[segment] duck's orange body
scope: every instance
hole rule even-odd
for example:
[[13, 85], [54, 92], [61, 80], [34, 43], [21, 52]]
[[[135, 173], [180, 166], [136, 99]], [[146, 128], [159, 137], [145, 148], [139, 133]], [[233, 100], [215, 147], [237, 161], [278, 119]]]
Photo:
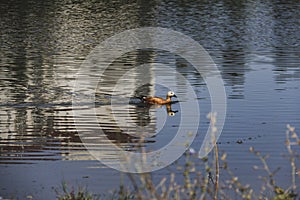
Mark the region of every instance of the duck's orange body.
[[165, 99], [158, 97], [146, 97], [145, 96], [144, 101], [150, 104], [162, 104], [160, 105], [165, 104], [167, 104], [171, 102], [171, 98], [170, 97], [166, 99]]
[[167, 104], [171, 103], [171, 98], [174, 97], [178, 97], [173, 93], [175, 92], [169, 91], [167, 94], [166, 99], [164, 99], [160, 97], [143, 97], [143, 99], [146, 103], [153, 104], [161, 104], [159, 105]]

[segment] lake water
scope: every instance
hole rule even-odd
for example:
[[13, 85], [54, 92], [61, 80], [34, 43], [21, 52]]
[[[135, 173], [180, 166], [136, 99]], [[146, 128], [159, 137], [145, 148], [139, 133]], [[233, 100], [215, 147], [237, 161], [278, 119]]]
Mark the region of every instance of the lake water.
[[[88, 96], [85, 91], [74, 91], [77, 74], [81, 69], [82, 64], [93, 49], [104, 40], [125, 30], [149, 26], [166, 28], [180, 32], [192, 38], [205, 48], [217, 66], [222, 76], [227, 97], [227, 113], [223, 130], [218, 142], [220, 151], [228, 154], [227, 160], [236, 175], [246, 183], [257, 185], [259, 173], [253, 169], [253, 165], [260, 165], [259, 159], [248, 151], [250, 147], [270, 156], [268, 160], [272, 169], [280, 168], [276, 176], [283, 188], [291, 184], [291, 172], [289, 160], [282, 155], [287, 154], [285, 143], [286, 124], [290, 124], [298, 129], [300, 124], [300, 46], [299, 1], [242, 1], [238, 2], [222, 1], [196, 1], [192, 3], [184, 1], [141, 1], [128, 3], [115, 1], [110, 2], [60, 1], [1, 1], [0, 103], [0, 197], [15, 197], [21, 199], [31, 196], [37, 199], [53, 199], [56, 195], [54, 189], [59, 188], [63, 179], [71, 186], [87, 186], [92, 192], [101, 193], [117, 188], [123, 174], [102, 164], [87, 151], [78, 133], [78, 125], [83, 130], [89, 130], [95, 125], [91, 120], [89, 113], [96, 116], [105, 136], [93, 142], [102, 148], [106, 161], [113, 164], [117, 162], [116, 153], [106, 146], [110, 142], [129, 152], [139, 151], [142, 147], [149, 151], [158, 149], [169, 143], [178, 129], [181, 120], [188, 122], [180, 126], [182, 130], [188, 132], [198, 116], [193, 105], [197, 103], [200, 113], [197, 134], [191, 148], [199, 150], [210, 121], [205, 117], [211, 110], [211, 97], [203, 78], [190, 63], [180, 57], [169, 52], [150, 49], [132, 51], [114, 60], [101, 76], [101, 80], [96, 89], [89, 88], [95, 95]], [[164, 96], [170, 89], [174, 90], [180, 101], [170, 107], [147, 108], [127, 103], [128, 98], [143, 95], [151, 95]], [[93, 99], [96, 103], [94, 109], [88, 102], [74, 107], [72, 101], [73, 97], [85, 100]], [[148, 63], [160, 63], [168, 66], [173, 70], [168, 73], [158, 65], [141, 67]], [[169, 174], [168, 170], [162, 169], [151, 174], [158, 179]], [[77, 127], [74, 122], [74, 110], [84, 112]], [[91, 80], [98, 72], [96, 68], [87, 72]], [[123, 103], [112, 108], [111, 103], [113, 99]], [[196, 97], [189, 96], [188, 90], [194, 90]], [[140, 142], [139, 132], [143, 133], [144, 141]], [[189, 114], [182, 119], [184, 112]]]

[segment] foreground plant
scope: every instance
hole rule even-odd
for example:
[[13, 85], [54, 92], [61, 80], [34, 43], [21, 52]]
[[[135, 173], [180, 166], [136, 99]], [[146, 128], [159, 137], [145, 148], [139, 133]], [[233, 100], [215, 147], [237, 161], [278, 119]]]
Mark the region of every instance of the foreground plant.
[[280, 199], [289, 200], [296, 199], [297, 195], [298, 196], [297, 192], [296, 177], [297, 175], [300, 179], [300, 174], [296, 172], [296, 163], [295, 165], [296, 158], [299, 158], [299, 153], [298, 155], [297, 151], [293, 150], [293, 147], [298, 148], [296, 147], [300, 147], [300, 141], [298, 136], [296, 132], [295, 131], [295, 127], [293, 127], [289, 125], [287, 125], [286, 137], [286, 141], [285, 144], [287, 148], [288, 152], [288, 157], [290, 162], [291, 168], [291, 172], [292, 182], [290, 186], [288, 188], [284, 189], [277, 185], [277, 184], [274, 179], [275, 173], [280, 169], [276, 169], [276, 170], [272, 172], [268, 166], [266, 159], [266, 156], [262, 156], [259, 152], [254, 151], [254, 148], [250, 149], [250, 151], [256, 154], [260, 159], [263, 164], [263, 169], [268, 173], [268, 177], [265, 177], [265, 180], [269, 180], [270, 181], [266, 182], [266, 187], [269, 187], [270, 190], [273, 191], [274, 195], [274, 200], [282, 200]]
[[63, 181], [62, 184], [62, 193], [60, 193], [57, 189], [56, 192], [58, 196], [57, 199], [60, 200], [92, 200], [96, 198], [92, 195], [93, 194], [88, 193], [86, 189], [80, 188], [79, 187], [77, 191], [76, 192], [74, 188], [73, 187], [70, 191], [69, 189], [66, 183], [66, 182]]
[[[251, 146], [250, 151], [259, 158], [263, 166], [252, 166], [257, 170], [263, 170], [268, 174], [264, 177], [261, 177], [263, 184], [258, 194], [254, 190], [250, 184], [242, 184], [238, 177], [230, 169], [226, 160], [226, 153], [220, 154], [216, 141], [214, 144], [214, 152], [212, 155], [213, 159], [207, 157], [200, 159], [194, 149], [188, 149], [184, 156], [185, 161], [185, 165], [176, 165], [176, 171], [169, 169], [171, 174], [164, 177], [159, 181], [153, 180], [152, 173], [134, 174], [126, 173], [132, 183], [132, 187], [126, 187], [121, 183], [118, 192], [114, 192], [112, 196], [106, 196], [98, 199], [114, 199], [123, 200], [136, 199], [141, 200], [145, 199], [166, 200], [173, 199], [175, 200], [188, 199], [192, 200], [197, 199], [203, 200], [210, 199], [218, 200], [216, 199], [245, 199], [250, 200], [254, 199], [265, 200], [295, 200], [298, 196], [297, 192], [298, 188], [296, 182], [300, 180], [300, 171], [297, 171], [296, 164], [296, 160], [300, 158], [299, 154], [300, 140], [293, 127], [287, 124], [286, 139], [285, 145], [288, 151], [288, 157], [291, 166], [292, 180], [292, 184], [287, 188], [283, 189], [275, 182], [275, 176], [279, 168], [272, 171], [268, 165], [267, 160], [268, 156], [262, 154]], [[88, 193], [80, 188], [76, 193], [73, 188], [71, 191], [68, 190], [65, 183], [63, 183], [63, 194], [58, 197], [59, 200], [85, 200], [96, 199], [95, 196]], [[216, 114], [209, 114], [208, 117], [211, 123], [211, 132], [214, 136], [216, 118]], [[223, 177], [221, 180], [220, 175], [225, 172], [229, 175], [227, 179]]]
[[[250, 184], [242, 184], [238, 177], [230, 170], [226, 161], [226, 153], [220, 155], [216, 141], [214, 144], [214, 148], [213, 159], [203, 158], [202, 160], [198, 160], [194, 150], [189, 149], [185, 155], [186, 160], [185, 165], [177, 168], [181, 173], [184, 179], [179, 183], [175, 181], [181, 178], [178, 178], [178, 172], [165, 177], [156, 186], [150, 174], [143, 174], [136, 176], [129, 175], [131, 180], [135, 186], [135, 192], [138, 194], [136, 199], [162, 199], [160, 200], [175, 199], [177, 200], [182, 199], [234, 199], [233, 196], [238, 199], [246, 199], [250, 200], [255, 199], [269, 200], [267, 199], [278, 200], [292, 200], [297, 198], [296, 176], [300, 177], [300, 171], [296, 171], [296, 159], [300, 157], [293, 148], [300, 147], [300, 141], [295, 131], [295, 128], [288, 125], [286, 135], [286, 145], [292, 170], [292, 184], [290, 187], [283, 189], [275, 182], [275, 176], [279, 169], [279, 168], [272, 171], [268, 165], [267, 160], [268, 156], [263, 155], [252, 147], [250, 148], [250, 152], [254, 153], [262, 163], [262, 167], [254, 166], [254, 169], [261, 169], [267, 172], [267, 176], [262, 178], [263, 184], [260, 191], [256, 193]], [[216, 114], [209, 114], [208, 117], [211, 123], [211, 129], [210, 131], [213, 137], [216, 130], [214, 125], [216, 121]], [[220, 179], [221, 170], [228, 173], [229, 179]], [[140, 180], [141, 185], [137, 184], [138, 180]]]

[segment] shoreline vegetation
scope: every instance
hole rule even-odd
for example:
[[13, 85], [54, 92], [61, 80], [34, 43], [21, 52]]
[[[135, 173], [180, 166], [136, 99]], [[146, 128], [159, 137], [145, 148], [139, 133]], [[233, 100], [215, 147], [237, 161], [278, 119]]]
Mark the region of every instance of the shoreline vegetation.
[[[186, 161], [183, 166], [176, 166], [182, 177], [183, 181], [176, 181], [177, 173], [172, 172], [164, 177], [158, 182], [153, 180], [150, 173], [138, 174], [125, 174], [127, 175], [133, 187], [128, 188], [125, 184], [121, 183], [117, 189], [109, 194], [97, 195], [90, 193], [84, 188], [70, 188], [64, 181], [60, 189], [56, 189], [57, 200], [91, 200], [98, 199], [125, 200], [136, 199], [141, 200], [146, 199], [167, 200], [172, 199], [176, 200], [187, 199], [198, 199], [202, 200], [211, 199], [215, 200], [222, 199], [243, 199], [250, 200], [254, 199], [269, 200], [290, 200], [299, 199], [299, 189], [295, 183], [300, 180], [300, 170], [296, 166], [296, 161], [299, 161], [300, 155], [295, 149], [300, 147], [300, 140], [295, 130], [291, 125], [287, 125], [285, 146], [287, 150], [287, 156], [291, 169], [291, 185], [285, 188], [275, 181], [276, 174], [279, 170], [272, 171], [269, 166], [267, 161], [268, 155], [263, 155], [250, 146], [249, 152], [255, 155], [261, 162], [260, 166], [253, 166], [253, 170], [262, 170], [267, 174], [263, 177], [260, 177], [261, 181], [261, 186], [258, 192], [253, 189], [250, 184], [244, 184], [233, 172], [226, 161], [226, 153], [220, 153], [216, 141], [213, 150], [214, 159], [211, 162], [207, 157], [199, 159], [197, 153], [192, 149], [187, 150], [185, 157]], [[215, 114], [210, 113], [208, 117], [211, 123], [211, 133], [213, 136], [216, 129], [215, 124], [217, 119]], [[226, 173], [227, 180], [219, 181], [220, 170]]]

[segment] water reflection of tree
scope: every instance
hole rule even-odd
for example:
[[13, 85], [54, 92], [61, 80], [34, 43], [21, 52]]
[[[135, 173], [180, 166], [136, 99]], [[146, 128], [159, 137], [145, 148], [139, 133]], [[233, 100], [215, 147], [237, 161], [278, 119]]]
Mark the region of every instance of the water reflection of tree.
[[274, 58], [274, 78], [277, 83], [285, 83], [291, 80], [295, 80], [300, 79], [300, 69], [299, 67], [300, 63], [299, 54], [300, 50], [299, 45], [300, 38], [299, 33], [300, 29], [299, 20], [299, 10], [295, 4], [291, 3], [289, 4], [277, 4], [273, 5], [274, 31], [274, 39], [273, 43], [274, 49], [273, 48]]
[[[101, 2], [77, 2], [57, 1], [53, 2], [47, 1], [9, 1], [1, 3], [1, 66], [0, 71], [1, 103], [14, 106], [3, 110], [0, 118], [5, 131], [1, 133], [0, 139], [4, 141], [1, 146], [1, 155], [7, 155], [6, 160], [17, 158], [8, 152], [18, 153], [21, 157], [24, 152], [28, 157], [24, 155], [24, 159], [29, 159], [36, 152], [47, 152], [51, 159], [60, 159], [59, 155], [67, 154], [71, 152], [82, 149], [80, 139], [73, 126], [69, 109], [64, 104], [71, 101], [72, 96], [67, 94], [72, 89], [76, 71], [80, 66], [82, 60], [90, 51], [100, 41], [117, 32], [137, 27], [138, 18], [136, 12], [138, 7], [137, 3], [127, 4], [120, 2], [109, 3]], [[51, 104], [63, 104], [59, 109]], [[47, 159], [41, 155], [34, 158]], [[120, 140], [124, 142], [124, 135]]]
[[[75, 74], [86, 55], [101, 41], [114, 34], [121, 31], [142, 26], [157, 25], [180, 31], [200, 42], [211, 54], [222, 73], [223, 79], [232, 91], [229, 98], [243, 98], [243, 90], [247, 69], [247, 54], [252, 52], [259, 54], [262, 49], [274, 54], [274, 78], [277, 83], [284, 83], [300, 77], [299, 62], [299, 14], [295, 1], [288, 3], [279, 3], [252, 1], [208, 1], [204, 3], [196, 2], [172, 1], [168, 2], [146, 1], [126, 3], [114, 1], [114, 3], [81, 1], [72, 2], [66, 1], [1, 1], [1, 60], [0, 77], [1, 103], [8, 103], [17, 104], [27, 102], [34, 102], [38, 108], [28, 107], [12, 107], [3, 109], [1, 113], [1, 126], [5, 131], [0, 133], [16, 139], [33, 142], [31, 146], [21, 145], [2, 147], [4, 152], [11, 152], [34, 151], [38, 148], [42, 148], [52, 141], [62, 144], [69, 148], [73, 143], [80, 146], [78, 136], [71, 124], [70, 113], [66, 112], [69, 108], [44, 108], [40, 106], [55, 102], [61, 103], [70, 101], [72, 97], [65, 94], [72, 89]], [[150, 51], [146, 52], [132, 52], [113, 64], [119, 64], [119, 72], [112, 80], [107, 79], [107, 84], [115, 84], [121, 75], [135, 66], [152, 61], [156, 54]], [[183, 60], [173, 59], [177, 71], [188, 79], [192, 85], [202, 87], [204, 82], [200, 74], [191, 66]], [[153, 83], [136, 88], [134, 96], [147, 95], [153, 93]], [[122, 141], [130, 141], [128, 136], [118, 131], [117, 135], [109, 134], [112, 140], [118, 138]], [[151, 83], [151, 78], [142, 76], [148, 72], [138, 71], [138, 80]], [[112, 65], [105, 74], [109, 78], [113, 77], [108, 73], [115, 74], [115, 69]], [[185, 83], [181, 81], [179, 89], [186, 90]], [[35, 141], [30, 135], [38, 136]], [[165, 57], [174, 58], [171, 54]]]

